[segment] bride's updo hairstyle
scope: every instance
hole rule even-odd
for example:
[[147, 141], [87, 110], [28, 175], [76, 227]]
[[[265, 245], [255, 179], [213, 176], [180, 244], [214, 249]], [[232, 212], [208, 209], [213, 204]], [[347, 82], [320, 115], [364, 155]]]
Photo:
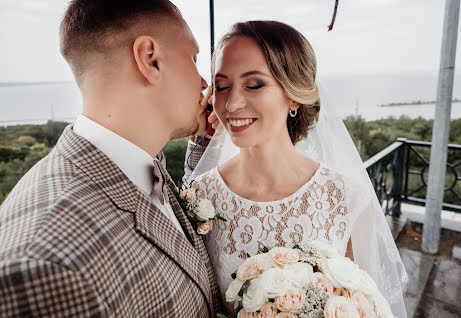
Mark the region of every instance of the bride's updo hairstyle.
[[295, 144], [307, 136], [309, 130], [315, 123], [318, 118], [320, 107], [319, 90], [316, 83], [316, 58], [312, 47], [306, 38], [294, 28], [284, 23], [273, 21], [249, 21], [234, 24], [230, 31], [220, 41], [213, 56], [212, 67], [212, 74], [214, 74], [216, 56], [229, 39], [240, 36], [248, 37], [254, 40], [262, 50], [266, 58], [272, 74], [279, 84], [288, 98], [301, 105], [295, 117], [288, 116], [287, 125], [291, 141]]

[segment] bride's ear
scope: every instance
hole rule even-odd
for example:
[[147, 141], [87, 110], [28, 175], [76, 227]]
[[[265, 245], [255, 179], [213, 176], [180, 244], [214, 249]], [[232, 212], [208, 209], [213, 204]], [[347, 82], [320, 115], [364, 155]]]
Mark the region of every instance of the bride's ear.
[[289, 108], [290, 112], [292, 109], [293, 111], [298, 109], [301, 105], [301, 104], [296, 102], [292, 100], [290, 100], [289, 104]]
[[133, 53], [137, 68], [143, 77], [150, 83], [154, 85], [157, 83], [160, 77], [159, 55], [159, 47], [157, 42], [152, 38], [148, 36], [141, 36], [136, 38], [133, 44]]

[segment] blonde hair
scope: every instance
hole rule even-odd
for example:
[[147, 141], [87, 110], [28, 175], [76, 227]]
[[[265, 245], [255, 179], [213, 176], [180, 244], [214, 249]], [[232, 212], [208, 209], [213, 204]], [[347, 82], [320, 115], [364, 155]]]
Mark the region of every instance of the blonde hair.
[[296, 29], [286, 24], [275, 21], [248, 21], [234, 24], [229, 32], [221, 39], [213, 56], [212, 67], [212, 75], [214, 72], [216, 54], [222, 49], [226, 42], [235, 37], [244, 36], [253, 39], [261, 48], [265, 56], [270, 69], [274, 77], [278, 82], [287, 97], [301, 105], [295, 117], [287, 116], [287, 126], [291, 140], [295, 144], [307, 136], [309, 130], [318, 118], [320, 107], [319, 91], [316, 81], [316, 59], [314, 51], [307, 39]]

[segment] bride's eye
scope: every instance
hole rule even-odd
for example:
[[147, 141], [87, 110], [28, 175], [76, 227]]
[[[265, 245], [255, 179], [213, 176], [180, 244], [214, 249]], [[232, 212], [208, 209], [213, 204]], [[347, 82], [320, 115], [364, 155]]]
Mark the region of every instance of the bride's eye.
[[248, 81], [247, 81], [245, 85], [245, 88], [251, 90], [257, 90], [265, 86], [265, 83], [263, 81], [256, 79], [252, 79]]
[[263, 84], [257, 84], [259, 85], [251, 86], [246, 86], [247, 89], [253, 90], [257, 90], [263, 87], [265, 85]]
[[217, 87], [216, 85], [216, 91], [219, 92], [220, 92], [224, 90], [230, 88], [228, 86], [224, 87]]

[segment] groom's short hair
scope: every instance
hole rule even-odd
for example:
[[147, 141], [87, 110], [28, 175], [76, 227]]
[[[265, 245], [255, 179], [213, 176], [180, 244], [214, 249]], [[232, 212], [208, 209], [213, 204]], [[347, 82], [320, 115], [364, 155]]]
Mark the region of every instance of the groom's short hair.
[[[165, 22], [175, 22], [184, 23], [179, 9], [168, 0], [71, 0], [60, 26], [60, 45], [61, 53], [70, 66], [78, 83], [80, 78], [87, 68], [91, 68], [91, 63], [95, 61], [94, 56], [98, 54], [102, 55], [120, 47], [129, 47], [137, 35], [153, 35], [152, 32], [165, 33]], [[138, 28], [133, 33], [133, 27]]]

